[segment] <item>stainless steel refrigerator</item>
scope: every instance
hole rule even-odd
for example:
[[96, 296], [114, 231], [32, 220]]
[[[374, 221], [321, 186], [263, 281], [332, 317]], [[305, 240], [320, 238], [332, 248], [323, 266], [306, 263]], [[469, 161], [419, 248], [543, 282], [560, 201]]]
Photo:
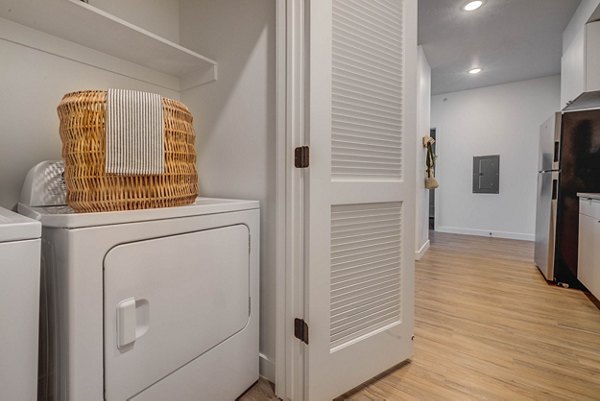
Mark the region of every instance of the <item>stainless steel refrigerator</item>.
[[555, 281], [554, 268], [554, 262], [556, 231], [558, 182], [559, 176], [559, 164], [561, 121], [561, 113], [556, 113], [540, 126], [539, 145], [540, 150], [538, 164], [537, 194], [536, 225], [534, 259], [536, 264], [546, 279], [550, 281]]
[[542, 125], [540, 132], [540, 148], [538, 180], [538, 197], [536, 223], [535, 263], [548, 280], [573, 287], [582, 287], [577, 278], [578, 249], [579, 201], [577, 192], [600, 193], [600, 92], [592, 92], [584, 95], [575, 103], [553, 116]]

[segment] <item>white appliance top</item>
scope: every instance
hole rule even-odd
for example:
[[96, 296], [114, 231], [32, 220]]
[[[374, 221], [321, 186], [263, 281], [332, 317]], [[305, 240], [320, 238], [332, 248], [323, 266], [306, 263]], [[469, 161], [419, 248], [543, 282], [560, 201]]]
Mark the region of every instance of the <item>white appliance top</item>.
[[597, 200], [600, 200], [600, 193], [579, 193], [576, 195], [580, 198], [585, 198]]
[[41, 237], [41, 226], [40, 222], [31, 219], [3, 208], [0, 208], [0, 243], [6, 242], [35, 239]]
[[78, 228], [110, 225], [178, 218], [231, 212], [255, 209], [259, 208], [259, 201], [206, 198], [199, 197], [192, 205], [164, 208], [123, 211], [88, 213], [76, 213], [70, 207], [62, 205], [54, 206], [35, 207], [19, 203], [18, 208], [19, 212], [41, 222], [43, 226], [63, 228]]

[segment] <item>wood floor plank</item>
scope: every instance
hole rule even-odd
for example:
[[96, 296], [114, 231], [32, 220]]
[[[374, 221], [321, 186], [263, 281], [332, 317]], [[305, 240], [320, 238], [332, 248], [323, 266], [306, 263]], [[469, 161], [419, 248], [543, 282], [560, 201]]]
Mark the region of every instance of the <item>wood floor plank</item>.
[[[416, 264], [416, 288], [415, 355], [410, 361], [378, 377], [336, 400], [367, 401], [458, 400], [554, 401], [600, 401], [600, 311], [582, 292], [548, 285], [532, 262], [533, 248], [531, 242], [436, 233], [432, 233], [432, 245], [425, 257]], [[270, 386], [263, 380], [240, 401], [275, 400]]]

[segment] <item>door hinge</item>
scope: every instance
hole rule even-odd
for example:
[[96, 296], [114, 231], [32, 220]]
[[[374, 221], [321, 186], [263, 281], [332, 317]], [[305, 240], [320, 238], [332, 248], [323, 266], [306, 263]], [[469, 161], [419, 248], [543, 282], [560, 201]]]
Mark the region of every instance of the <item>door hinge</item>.
[[309, 328], [306, 322], [302, 319], [300, 319], [296, 318], [294, 322], [294, 333], [296, 338], [307, 344], [309, 343]]
[[309, 159], [309, 147], [307, 146], [303, 146], [295, 148], [295, 167], [298, 168], [308, 168], [310, 160]]

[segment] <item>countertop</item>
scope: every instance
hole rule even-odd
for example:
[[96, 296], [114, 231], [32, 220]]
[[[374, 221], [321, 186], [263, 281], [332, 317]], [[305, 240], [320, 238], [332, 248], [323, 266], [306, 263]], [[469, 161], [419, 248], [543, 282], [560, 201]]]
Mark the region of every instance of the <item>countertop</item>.
[[576, 195], [580, 198], [587, 198], [591, 199], [600, 200], [600, 193], [579, 193]]

